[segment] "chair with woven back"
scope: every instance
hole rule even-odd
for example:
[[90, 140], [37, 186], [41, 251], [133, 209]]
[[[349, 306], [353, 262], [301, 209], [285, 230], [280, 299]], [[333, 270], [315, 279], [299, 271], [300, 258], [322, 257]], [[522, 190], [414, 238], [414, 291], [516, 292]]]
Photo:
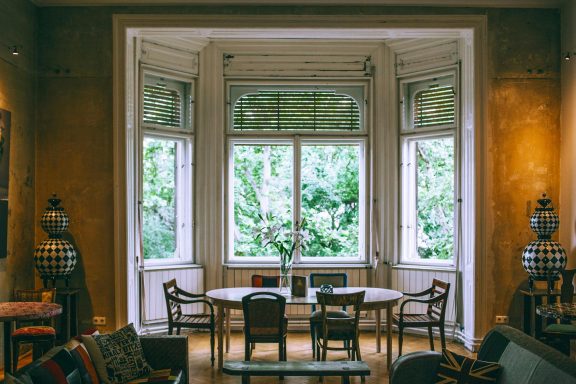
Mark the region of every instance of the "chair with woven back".
[[[403, 333], [405, 328], [428, 328], [430, 347], [434, 351], [434, 346], [433, 327], [438, 327], [439, 330], [442, 348], [446, 348], [444, 324], [450, 284], [441, 280], [433, 279], [431, 287], [423, 291], [416, 293], [409, 293], [403, 292], [404, 296], [413, 297], [403, 301], [400, 307], [400, 312], [392, 317], [393, 323], [398, 326], [399, 338], [399, 357], [402, 353]], [[426, 305], [427, 309], [425, 313], [406, 313], [406, 306], [412, 303], [418, 303]]]
[[[321, 314], [320, 323], [315, 325], [316, 343], [316, 360], [326, 361], [328, 350], [342, 350], [347, 351], [351, 360], [362, 360], [359, 343], [359, 329], [360, 307], [364, 300], [365, 291], [341, 294], [331, 293], [324, 293], [317, 290], [316, 295]], [[332, 316], [333, 312], [327, 309], [334, 306], [351, 307], [352, 312], [348, 317]], [[340, 346], [329, 345], [329, 341], [342, 341], [344, 346]]]
[[[164, 293], [167, 308], [168, 320], [168, 332], [171, 336], [175, 327], [178, 336], [182, 328], [197, 329], [206, 329], [210, 331], [211, 361], [213, 367], [215, 358], [214, 352], [215, 338], [214, 340], [215, 330], [215, 317], [213, 305], [204, 294], [194, 294], [186, 291], [178, 287], [175, 279], [163, 283]], [[208, 313], [183, 314], [182, 310], [182, 304], [200, 304], [209, 309]]]
[[[347, 287], [347, 275], [345, 272], [337, 273], [311, 273], [309, 276], [309, 284], [311, 288], [318, 288], [324, 285], [330, 285], [334, 288], [340, 288]], [[316, 330], [321, 322], [322, 311], [316, 309], [316, 305], [311, 305], [311, 314], [309, 319], [310, 325], [311, 342], [313, 354], [313, 357], [316, 357]], [[346, 312], [346, 308], [342, 306], [341, 310], [330, 309], [329, 312], [330, 317], [350, 318], [350, 315]]]
[[245, 353], [244, 360], [249, 361], [252, 354], [252, 345], [255, 343], [278, 343], [279, 347], [279, 361], [286, 361], [287, 357], [286, 350], [286, 342], [288, 322], [285, 313], [286, 299], [284, 296], [271, 292], [255, 292], [242, 297], [242, 304], [244, 319], [245, 349]]
[[[12, 362], [12, 372], [16, 372], [19, 357], [20, 345], [23, 343], [32, 343], [33, 358], [34, 360], [40, 357], [45, 351], [54, 346], [56, 338], [56, 332], [52, 324], [48, 325], [45, 321], [17, 321], [15, 330], [11, 334], [13, 357]], [[14, 290], [14, 301], [21, 302], [38, 302], [51, 303], [55, 302], [56, 292], [56, 288], [45, 288], [41, 289], [18, 289]]]
[[[547, 343], [564, 353], [570, 356], [570, 340], [576, 339], [576, 325], [569, 321], [560, 319], [554, 323], [546, 325], [542, 333]], [[560, 294], [560, 303], [573, 304], [573, 298], [575, 293], [574, 278], [576, 274], [576, 269], [560, 269], [558, 273], [561, 277]], [[556, 302], [557, 296], [553, 294], [551, 288], [556, 275], [554, 272], [559, 270], [552, 269], [547, 273], [548, 285], [548, 303]]]

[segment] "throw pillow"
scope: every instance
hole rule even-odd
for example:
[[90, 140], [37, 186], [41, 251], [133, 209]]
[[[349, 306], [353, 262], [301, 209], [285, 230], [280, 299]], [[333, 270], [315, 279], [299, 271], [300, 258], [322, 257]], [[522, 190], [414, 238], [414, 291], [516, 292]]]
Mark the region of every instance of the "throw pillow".
[[97, 371], [100, 381], [105, 384], [118, 383], [123, 383], [150, 373], [151, 369], [145, 359], [144, 353], [137, 334], [132, 324], [130, 324], [113, 333], [108, 334], [89, 336], [83, 335], [82, 340], [85, 345]]
[[61, 348], [54, 356], [42, 362], [37, 366], [31, 369], [28, 374], [34, 384], [82, 384], [80, 374], [71, 355], [65, 348]]
[[81, 376], [83, 384], [99, 384], [99, 380], [93, 363], [83, 343], [79, 345], [72, 349], [70, 353], [74, 360]]
[[460, 355], [443, 348], [442, 357], [438, 370], [436, 380], [436, 384], [470, 384], [495, 383], [500, 373], [500, 365], [497, 363], [477, 360]]

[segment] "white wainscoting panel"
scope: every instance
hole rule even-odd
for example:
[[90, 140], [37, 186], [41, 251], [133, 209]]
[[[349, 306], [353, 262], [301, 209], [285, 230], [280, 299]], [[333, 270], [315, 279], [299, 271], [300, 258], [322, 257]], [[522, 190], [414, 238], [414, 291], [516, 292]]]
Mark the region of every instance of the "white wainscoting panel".
[[[204, 293], [204, 272], [203, 267], [199, 266], [184, 267], [173, 268], [167, 267], [162, 269], [156, 268], [143, 271], [144, 301], [144, 310], [142, 314], [144, 323], [148, 324], [167, 321], [167, 314], [162, 283], [175, 278], [179, 287], [192, 293]], [[184, 313], [200, 313], [204, 312], [203, 305], [194, 304], [192, 305], [183, 305], [182, 309]]]

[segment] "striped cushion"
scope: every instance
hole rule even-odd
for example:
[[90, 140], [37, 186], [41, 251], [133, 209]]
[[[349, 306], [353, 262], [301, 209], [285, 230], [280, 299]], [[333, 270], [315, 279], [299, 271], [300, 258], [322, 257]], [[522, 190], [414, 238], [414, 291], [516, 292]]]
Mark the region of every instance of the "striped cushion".
[[163, 369], [161, 370], [153, 370], [148, 376], [129, 381], [127, 384], [155, 383], [156, 384], [170, 384], [177, 383], [180, 381], [182, 374], [182, 370], [178, 369]]
[[37, 366], [30, 370], [28, 374], [34, 383], [51, 384], [82, 384], [82, 380], [74, 360], [70, 354], [66, 349], [62, 348], [53, 356], [42, 362]]
[[49, 326], [28, 326], [26, 327], [22, 327], [17, 329], [12, 333], [12, 337], [26, 336], [47, 335], [55, 335], [56, 333], [54, 328]]
[[81, 376], [83, 384], [100, 384], [95, 368], [83, 344], [80, 344], [70, 351], [70, 353], [74, 360]]

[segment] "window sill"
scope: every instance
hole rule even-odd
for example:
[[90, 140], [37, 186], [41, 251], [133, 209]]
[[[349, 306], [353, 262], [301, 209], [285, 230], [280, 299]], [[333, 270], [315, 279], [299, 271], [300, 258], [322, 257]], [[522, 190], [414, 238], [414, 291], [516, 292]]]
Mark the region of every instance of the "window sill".
[[393, 269], [414, 270], [438, 271], [445, 272], [456, 272], [456, 267], [454, 266], [432, 265], [434, 264], [425, 265], [421, 264], [415, 265], [417, 264], [399, 264], [392, 266]]
[[198, 269], [203, 268], [203, 265], [195, 264], [156, 264], [152, 265], [144, 265], [144, 270], [147, 271], [170, 270], [183, 269]]
[[[303, 264], [293, 265], [292, 270], [315, 269], [371, 269], [373, 265], [365, 263], [357, 264]], [[261, 265], [263, 264], [242, 264], [228, 263], [223, 265], [224, 267], [230, 269], [251, 269], [274, 270], [279, 269], [279, 265], [277, 264]]]

